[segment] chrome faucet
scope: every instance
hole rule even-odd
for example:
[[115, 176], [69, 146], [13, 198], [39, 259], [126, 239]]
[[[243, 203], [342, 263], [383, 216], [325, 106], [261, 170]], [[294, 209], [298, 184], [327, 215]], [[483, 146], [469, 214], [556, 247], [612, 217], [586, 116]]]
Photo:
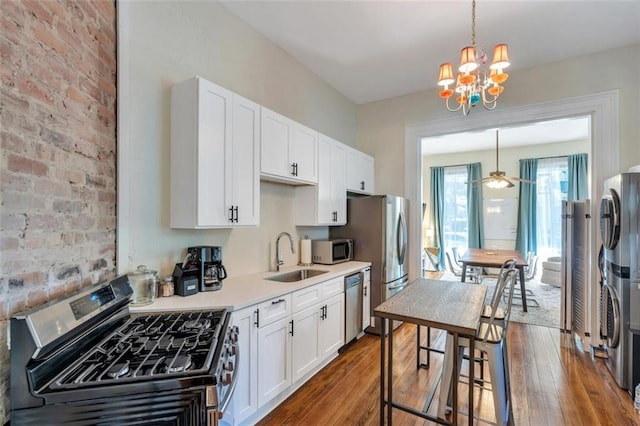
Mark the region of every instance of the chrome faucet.
[[293, 240], [290, 234], [286, 232], [282, 232], [277, 236], [276, 243], [276, 271], [279, 271], [279, 267], [284, 264], [284, 262], [281, 255], [279, 247], [279, 242], [281, 237], [285, 236], [289, 238], [291, 247], [291, 252], [295, 254], [295, 247], [293, 241]]

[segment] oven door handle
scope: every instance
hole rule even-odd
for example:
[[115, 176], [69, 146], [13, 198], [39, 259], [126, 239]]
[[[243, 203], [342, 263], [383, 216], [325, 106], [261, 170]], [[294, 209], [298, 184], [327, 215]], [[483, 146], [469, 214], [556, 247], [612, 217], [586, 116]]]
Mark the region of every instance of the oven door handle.
[[222, 418], [225, 412], [233, 394], [237, 383], [239, 366], [240, 364], [240, 349], [238, 344], [236, 344], [235, 365], [236, 367], [234, 371], [229, 389], [220, 405], [218, 409], [219, 413], [219, 418]]

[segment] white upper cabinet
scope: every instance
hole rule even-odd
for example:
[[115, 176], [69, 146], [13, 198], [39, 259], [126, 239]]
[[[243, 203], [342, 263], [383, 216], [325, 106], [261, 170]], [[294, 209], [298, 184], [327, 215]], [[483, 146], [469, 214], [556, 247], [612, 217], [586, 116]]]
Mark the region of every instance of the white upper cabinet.
[[320, 133], [318, 147], [318, 185], [312, 186], [296, 187], [296, 226], [333, 225], [344, 225], [346, 221], [346, 160], [347, 146]]
[[214, 228], [244, 225], [259, 225], [259, 174], [258, 157], [260, 138], [260, 106], [197, 76], [173, 86], [171, 98], [171, 146], [170, 227], [175, 228]]
[[267, 108], [261, 107], [261, 162], [260, 171], [263, 179], [299, 185], [306, 184], [316, 184], [318, 180], [318, 164], [317, 160], [318, 136], [317, 132]]
[[357, 193], [370, 195], [374, 193], [374, 158], [364, 153], [348, 147], [347, 158], [347, 191]]
[[231, 194], [231, 198], [227, 203], [228, 208], [233, 209], [227, 212], [232, 215], [229, 219], [233, 221], [233, 225], [247, 225], [258, 226], [260, 221], [260, 176], [259, 172], [260, 156], [260, 105], [234, 94], [233, 101], [233, 117], [232, 138], [233, 142], [227, 152], [231, 153], [231, 159], [226, 161], [227, 169], [226, 175], [232, 178], [226, 180], [231, 188], [224, 193]]

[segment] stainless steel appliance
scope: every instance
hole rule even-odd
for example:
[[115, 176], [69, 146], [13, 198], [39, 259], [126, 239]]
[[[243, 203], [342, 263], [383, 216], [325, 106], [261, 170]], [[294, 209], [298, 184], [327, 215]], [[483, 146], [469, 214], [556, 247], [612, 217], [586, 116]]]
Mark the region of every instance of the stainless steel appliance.
[[640, 236], [640, 173], [623, 173], [605, 180], [603, 197], [600, 202], [599, 214], [602, 245], [602, 255], [599, 264], [602, 278], [601, 301], [601, 335], [605, 338], [608, 355], [606, 364], [619, 386], [631, 392], [640, 379], [640, 365], [638, 352], [640, 329], [640, 273], [638, 269], [639, 257], [638, 249]]
[[345, 277], [345, 345], [358, 337], [363, 330], [362, 322], [363, 320], [363, 292], [364, 272], [359, 272]]
[[560, 328], [563, 337], [562, 342], [563, 346], [571, 347], [575, 334], [584, 339], [590, 336], [589, 322], [589, 303], [588, 294], [591, 281], [590, 275], [591, 261], [591, 255], [589, 246], [591, 225], [590, 200], [582, 200], [578, 201], [562, 201], [562, 246], [560, 268], [561, 305]]
[[201, 311], [130, 315], [128, 307], [132, 293], [127, 275], [96, 285], [11, 318], [9, 340], [10, 349], [11, 423], [18, 425], [64, 424], [85, 425], [108, 424], [167, 424], [216, 425], [232, 395], [237, 375], [236, 365], [238, 360], [237, 329], [230, 328], [230, 314], [224, 308]]
[[[407, 244], [408, 240], [407, 223], [408, 201], [400, 197], [389, 195], [375, 195], [365, 197], [349, 199], [347, 203], [347, 225], [338, 227], [331, 227], [329, 232], [331, 238], [348, 238], [354, 241], [354, 260], [368, 261], [372, 263], [371, 272], [371, 311], [381, 303], [403, 289], [408, 281], [408, 267]], [[380, 320], [376, 318], [373, 326], [369, 327], [364, 331], [376, 334], [380, 333]], [[394, 329], [402, 323], [394, 321]]]
[[227, 277], [227, 273], [222, 261], [222, 247], [216, 246], [194, 246], [187, 249], [187, 269], [189, 269], [188, 265], [193, 264], [199, 269], [199, 292], [220, 290], [222, 287], [222, 281]]
[[350, 239], [334, 239], [332, 240], [312, 240], [312, 262], [320, 264], [328, 264], [328, 265], [340, 263], [352, 260], [353, 256], [353, 241]]

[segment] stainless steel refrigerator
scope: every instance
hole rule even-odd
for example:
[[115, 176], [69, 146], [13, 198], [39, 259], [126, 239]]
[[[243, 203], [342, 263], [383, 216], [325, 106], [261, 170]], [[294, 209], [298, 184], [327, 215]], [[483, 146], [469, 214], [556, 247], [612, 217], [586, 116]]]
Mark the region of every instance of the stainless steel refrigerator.
[[578, 201], [562, 201], [562, 245], [561, 268], [561, 309], [560, 328], [562, 336], [561, 344], [566, 347], [571, 347], [573, 340], [573, 336], [578, 335], [581, 339], [588, 336], [590, 331], [588, 314], [590, 307], [588, 295], [589, 293], [591, 256], [589, 247], [590, 237], [590, 200], [582, 200]]
[[[347, 224], [343, 226], [330, 228], [330, 238], [349, 238], [354, 240], [354, 260], [371, 261], [371, 310], [404, 288], [408, 282], [407, 227], [408, 200], [393, 195], [376, 195], [349, 199], [347, 203]], [[380, 334], [380, 319], [374, 318], [373, 325], [365, 330], [370, 333]], [[394, 321], [394, 329], [402, 323]]]

